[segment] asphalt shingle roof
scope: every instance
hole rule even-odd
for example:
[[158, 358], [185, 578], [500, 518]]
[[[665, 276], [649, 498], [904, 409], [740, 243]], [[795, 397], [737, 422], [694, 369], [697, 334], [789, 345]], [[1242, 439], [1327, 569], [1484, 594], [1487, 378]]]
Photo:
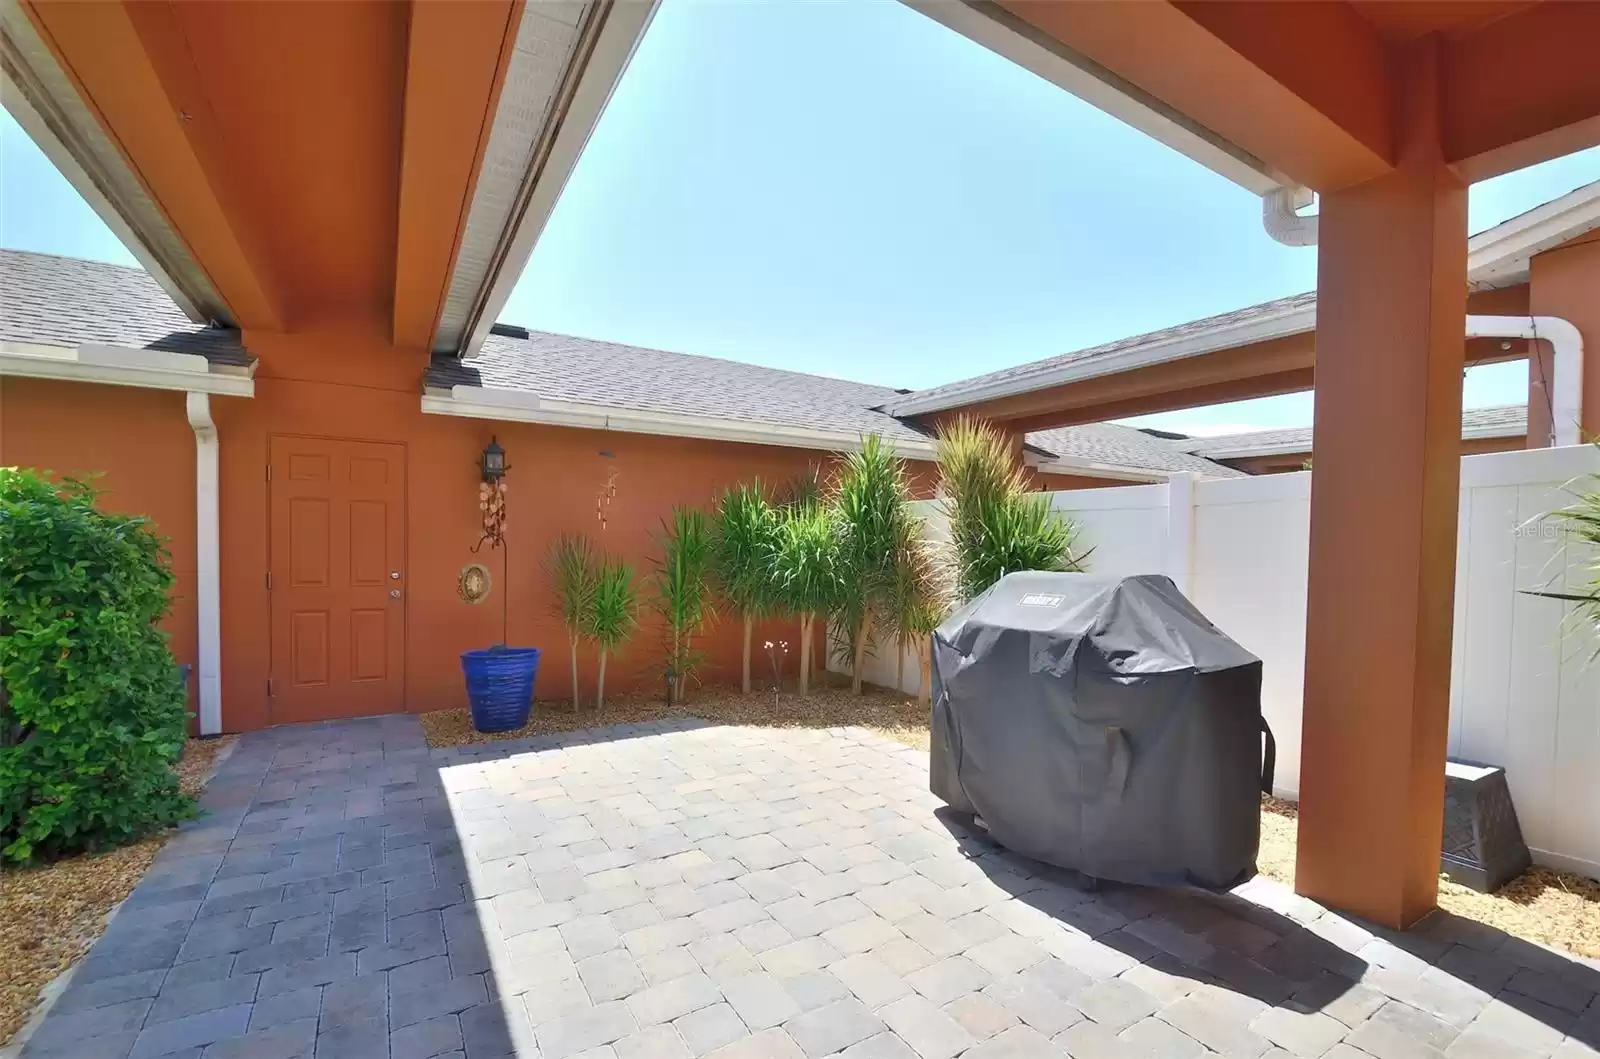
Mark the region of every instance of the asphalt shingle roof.
[[[928, 431], [878, 410], [901, 392], [892, 388], [714, 358], [533, 331], [526, 339], [491, 334], [478, 357], [468, 361], [437, 357], [429, 367], [425, 383], [431, 387], [472, 386], [536, 394], [542, 398], [600, 406], [831, 432], [849, 436], [877, 433], [892, 441], [929, 441]], [[246, 364], [250, 361], [236, 331], [197, 326], [180, 312], [157, 283], [141, 269], [15, 250], [0, 250], [0, 340], [72, 346], [96, 343], [202, 354], [215, 363]], [[1182, 450], [1173, 443], [1124, 425], [1098, 424], [1028, 434], [1028, 446], [1046, 455], [1093, 461], [1122, 469], [1169, 472], [1189, 470], [1220, 477], [1241, 473]]]
[[218, 364], [244, 365], [250, 363], [236, 330], [196, 326], [171, 300], [162, 288], [142, 269], [25, 251], [0, 250], [0, 340], [70, 346], [88, 343], [143, 348], [201, 355]]
[[464, 385], [532, 393], [547, 399], [662, 413], [705, 416], [778, 426], [809, 428], [850, 434], [879, 433], [890, 439], [928, 441], [928, 434], [874, 409], [898, 393], [891, 388], [695, 355], [630, 346], [533, 330], [527, 340], [491, 334], [478, 357], [463, 362], [449, 357], [434, 358], [428, 374], [428, 386]]
[[[1242, 453], [1258, 449], [1309, 453], [1312, 448], [1312, 427], [1257, 431], [1182, 440], [1174, 443], [1194, 454], [1216, 458], [1228, 458], [1227, 453]], [[1527, 405], [1507, 405], [1464, 410], [1463, 416], [1463, 434], [1468, 435], [1511, 436], [1525, 435], [1527, 428]]]
[[[466, 362], [444, 357], [434, 359], [426, 379], [429, 387], [473, 386], [530, 393], [546, 399], [680, 415], [696, 415], [780, 426], [834, 431], [849, 435], [877, 433], [891, 440], [929, 440], [928, 432], [876, 409], [901, 392], [892, 388], [690, 354], [642, 348], [533, 330], [527, 339], [491, 335], [477, 358]], [[1240, 472], [1183, 451], [1171, 442], [1130, 427], [1110, 423], [1033, 432], [1026, 437], [1029, 446], [1047, 455], [1090, 460], [1123, 468], [1164, 472], [1190, 471], [1217, 476], [1234, 476]]]

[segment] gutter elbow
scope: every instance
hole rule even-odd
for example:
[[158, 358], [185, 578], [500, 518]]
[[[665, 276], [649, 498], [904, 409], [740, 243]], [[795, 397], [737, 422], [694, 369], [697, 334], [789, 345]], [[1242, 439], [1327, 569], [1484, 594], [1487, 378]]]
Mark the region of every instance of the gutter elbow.
[[1318, 238], [1318, 216], [1297, 214], [1296, 207], [1310, 203], [1312, 193], [1307, 188], [1279, 186], [1262, 197], [1263, 208], [1262, 217], [1264, 228], [1275, 241], [1288, 246], [1300, 247], [1316, 245]]

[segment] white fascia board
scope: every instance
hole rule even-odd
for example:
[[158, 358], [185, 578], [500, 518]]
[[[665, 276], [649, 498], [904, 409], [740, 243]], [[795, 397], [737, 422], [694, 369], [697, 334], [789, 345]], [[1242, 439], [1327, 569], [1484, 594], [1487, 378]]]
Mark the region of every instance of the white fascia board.
[[1527, 430], [1526, 422], [1519, 424], [1498, 424], [1490, 426], [1467, 428], [1463, 430], [1463, 440], [1481, 440], [1525, 437]]
[[1040, 473], [1102, 478], [1121, 481], [1140, 482], [1165, 482], [1176, 472], [1111, 464], [1066, 456], [1048, 457], [1026, 462], [1030, 468]]
[[1208, 330], [1162, 340], [1020, 376], [1010, 376], [963, 390], [920, 400], [915, 392], [884, 405], [885, 412], [898, 417], [911, 416], [1022, 394], [1056, 386], [1129, 371], [1217, 351], [1315, 331], [1315, 306], [1301, 306], [1261, 315]]
[[1468, 248], [1468, 276], [1473, 289], [1489, 289], [1510, 286], [1529, 281], [1531, 258], [1600, 227], [1600, 181], [1595, 181], [1510, 219], [1470, 238]]
[[72, 347], [30, 343], [0, 342], [0, 375], [250, 397], [254, 396], [253, 366], [215, 371], [205, 357], [193, 354], [93, 344]]
[[1215, 461], [1232, 459], [1299, 454], [1309, 454], [1311, 447], [1310, 438], [1301, 441], [1285, 442], [1267, 445], [1249, 446], [1239, 446], [1221, 449], [1205, 449], [1191, 450], [1194, 455]]
[[[531, 394], [458, 385], [447, 393], [437, 390], [425, 393], [421, 400], [423, 413], [546, 425], [810, 449], [833, 452], [858, 450], [862, 443], [862, 434], [817, 430], [714, 417], [664, 413], [541, 399]], [[920, 460], [935, 459], [934, 443], [885, 438], [884, 442], [902, 458]]]
[[1080, 53], [1052, 39], [998, 5], [984, 0], [903, 0], [908, 6], [1170, 147], [1255, 194], [1264, 195], [1291, 181], [1236, 145], [1197, 123]]
[[[1223, 460], [1298, 454], [1311, 455], [1311, 439], [1307, 437], [1301, 440], [1257, 445], [1240, 444], [1224, 448], [1201, 447], [1189, 450], [1192, 454], [1213, 460]], [[1463, 428], [1462, 440], [1483, 440], [1522, 437], [1526, 434], [1526, 423], [1501, 423], [1492, 425]]]
[[536, 244], [586, 144], [654, 16], [660, 0], [596, 0], [606, 4], [603, 23], [564, 113], [551, 115], [558, 128], [547, 154], [527, 176], [521, 203], [479, 300], [467, 317], [460, 355], [470, 358], [476, 356], [521, 277]]

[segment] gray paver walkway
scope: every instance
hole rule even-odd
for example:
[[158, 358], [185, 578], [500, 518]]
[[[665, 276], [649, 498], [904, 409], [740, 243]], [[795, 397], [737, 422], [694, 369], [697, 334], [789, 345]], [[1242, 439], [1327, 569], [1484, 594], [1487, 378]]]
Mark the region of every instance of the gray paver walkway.
[[1241, 1056], [1245, 1058], [1591, 1057], [1600, 1038], [1600, 968], [1440, 914], [1412, 933], [1395, 936], [1334, 915], [1264, 880], [1220, 896], [1110, 886], [1086, 894], [1050, 870], [998, 850], [945, 816], [926, 788], [926, 755], [859, 731], [742, 730], [689, 721], [618, 727], [461, 750], [429, 751], [414, 718], [394, 717], [276, 729], [245, 736], [206, 793], [208, 813], [169, 843], [27, 1045], [27, 1058], [360, 1059], [655, 1059], [707, 1055], [723, 1059], [954, 1059]]

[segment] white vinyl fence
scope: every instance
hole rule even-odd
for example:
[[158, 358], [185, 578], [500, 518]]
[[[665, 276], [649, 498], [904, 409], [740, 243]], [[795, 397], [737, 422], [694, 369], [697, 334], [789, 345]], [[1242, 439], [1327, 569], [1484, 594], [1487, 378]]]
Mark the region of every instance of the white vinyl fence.
[[[1600, 470], [1600, 449], [1583, 446], [1468, 456], [1462, 461], [1449, 754], [1505, 767], [1525, 837], [1538, 862], [1600, 878], [1600, 658], [1600, 633], [1574, 620], [1567, 604], [1526, 594], [1526, 589], [1577, 585], [1592, 554], [1568, 543], [1542, 514], [1572, 502], [1566, 487], [1575, 479]], [[1087, 567], [1098, 574], [1166, 573], [1216, 625], [1264, 660], [1263, 706], [1279, 745], [1276, 782], [1280, 795], [1294, 799], [1298, 794], [1311, 472], [1245, 478], [1196, 480], [1182, 475], [1167, 484], [1052, 493], [1052, 505], [1078, 522], [1086, 544], [1094, 548]], [[867, 679], [890, 687], [895, 683], [892, 648], [871, 659]], [[918, 663], [908, 655], [905, 692], [920, 691]], [[940, 515], [929, 505], [929, 535], [941, 534]]]

